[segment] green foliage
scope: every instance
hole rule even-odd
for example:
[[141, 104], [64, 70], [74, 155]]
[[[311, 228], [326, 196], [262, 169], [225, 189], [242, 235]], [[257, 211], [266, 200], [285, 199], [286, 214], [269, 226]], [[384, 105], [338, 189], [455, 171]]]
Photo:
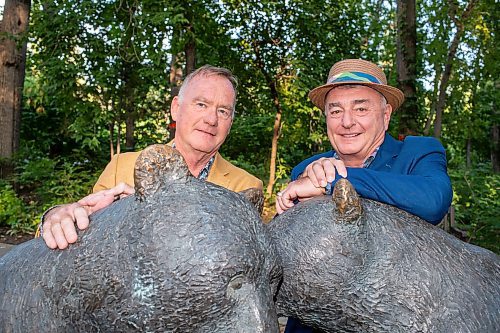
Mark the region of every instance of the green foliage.
[[26, 205], [20, 197], [19, 197], [10, 184], [0, 183], [0, 205], [2, 208], [0, 211], [0, 226], [5, 226], [9, 227], [11, 233], [22, 232], [28, 232], [32, 230], [36, 224], [33, 214], [33, 205]]
[[61, 159], [54, 159], [40, 158], [42, 159], [31, 160], [19, 167], [18, 181], [22, 190], [27, 189], [34, 195], [36, 199], [47, 204], [49, 206], [64, 202], [74, 202], [88, 194], [96, 180], [95, 173], [88, 170], [88, 166], [80, 162], [73, 162]]
[[453, 205], [455, 209], [457, 225], [461, 229], [466, 230], [470, 242], [489, 249], [500, 254], [500, 202], [498, 199], [500, 195], [500, 175], [491, 173], [490, 165], [481, 163], [471, 170], [464, 168], [456, 169], [449, 172], [453, 184], [454, 192]]
[[[169, 75], [174, 55], [178, 67], [185, 66], [184, 48], [191, 43], [195, 44], [197, 67], [207, 63], [231, 69], [240, 80], [236, 117], [229, 137], [220, 151], [225, 157], [264, 180], [269, 178], [271, 142], [276, 111], [271, 86], [275, 86], [282, 111], [277, 157], [275, 192], [285, 186], [293, 166], [313, 154], [331, 149], [325, 130], [324, 116], [307, 98], [309, 90], [324, 83], [332, 63], [345, 58], [362, 58], [374, 61], [384, 68], [390, 83], [394, 84], [397, 72], [395, 66], [395, 2], [375, 0], [326, 0], [288, 1], [252, 0], [194, 1], [114, 0], [46, 1], [34, 0], [30, 20], [30, 33], [21, 127], [21, 144], [15, 177], [1, 187], [1, 199], [5, 206], [1, 223], [13, 225], [14, 230], [33, 228], [39, 215], [52, 204], [73, 201], [87, 194], [96, 178], [109, 159], [111, 143], [121, 142], [122, 149], [139, 149], [149, 144], [168, 140], [167, 126], [171, 86]], [[455, 202], [459, 221], [475, 242], [486, 241], [499, 233], [493, 218], [498, 213], [492, 190], [498, 190], [498, 178], [486, 166], [491, 165], [492, 130], [499, 122], [498, 11], [491, 10], [496, 4], [494, 0], [480, 1], [465, 28], [453, 67], [443, 119], [442, 141], [446, 148], [455, 189]], [[417, 1], [418, 128], [414, 132], [432, 131], [432, 108], [437, 98], [438, 86], [455, 26], [449, 16], [451, 3], [463, 10], [467, 2], [431, 1]], [[132, 146], [123, 148], [129, 124], [133, 124]], [[395, 112], [389, 131], [397, 135], [399, 115]]]
[[[10, 226], [11, 232], [33, 232], [38, 224], [42, 213], [51, 206], [58, 204], [76, 201], [90, 193], [92, 186], [96, 180], [97, 173], [90, 168], [90, 163], [73, 162], [59, 158], [54, 159], [24, 156], [17, 164], [17, 172], [11, 182], [0, 185], [0, 204], [3, 208], [0, 212], [0, 225]], [[14, 191], [13, 183], [17, 185], [18, 190]]]

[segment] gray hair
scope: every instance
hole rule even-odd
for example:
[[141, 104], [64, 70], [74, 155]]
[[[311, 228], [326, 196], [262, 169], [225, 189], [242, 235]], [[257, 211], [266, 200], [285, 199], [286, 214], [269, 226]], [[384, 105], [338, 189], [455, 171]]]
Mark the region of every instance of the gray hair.
[[[380, 95], [381, 99], [381, 105], [380, 103], [382, 109], [385, 109], [388, 103], [387, 100], [384, 95], [375, 89], [374, 89], [369, 86], [365, 86], [375, 91]], [[336, 87], [335, 87], [331, 90], [340, 88], [343, 89], [350, 89], [355, 88], [360, 86], [364, 86], [366, 85], [356, 84], [343, 84], [345, 85], [340, 85]], [[326, 106], [325, 108], [325, 116], [326, 114]]]
[[179, 99], [182, 99], [184, 90], [189, 84], [192, 79], [198, 76], [210, 76], [215, 75], [223, 77], [227, 79], [231, 84], [234, 90], [235, 96], [234, 104], [236, 104], [237, 89], [238, 85], [238, 80], [236, 76], [229, 70], [225, 68], [221, 67], [216, 67], [208, 64], [199, 68], [188, 75], [184, 80], [180, 88], [178, 95]]

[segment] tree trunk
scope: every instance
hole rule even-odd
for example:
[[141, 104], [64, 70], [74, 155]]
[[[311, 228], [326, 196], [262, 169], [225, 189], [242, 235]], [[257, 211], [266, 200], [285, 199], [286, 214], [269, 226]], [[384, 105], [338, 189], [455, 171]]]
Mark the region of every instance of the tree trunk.
[[428, 136], [430, 132], [431, 127], [433, 123], [434, 116], [435, 110], [435, 106], [437, 102], [436, 99], [437, 96], [439, 91], [439, 83], [442, 71], [442, 67], [438, 64], [434, 64], [434, 70], [436, 74], [434, 80], [433, 84], [432, 97], [430, 108], [430, 110], [425, 126], [423, 133], [426, 136]]
[[470, 136], [466, 141], [466, 168], [469, 169], [471, 168], [471, 160], [472, 144]]
[[194, 71], [196, 67], [196, 49], [195, 40], [193, 39], [187, 42], [184, 49], [185, 50], [186, 62], [186, 75], [188, 75]]
[[11, 174], [13, 170], [13, 166], [11, 160], [14, 153], [19, 149], [19, 136], [21, 113], [22, 92], [24, 83], [27, 40], [26, 36], [28, 25], [31, 4], [31, 0], [6, 0], [4, 8], [3, 19], [0, 25], [0, 139], [0, 178], [5, 178]]
[[[178, 63], [178, 57], [176, 54], [172, 54], [171, 66], [170, 67], [169, 83], [171, 91], [170, 92], [170, 103], [174, 97], [178, 95], [182, 78], [182, 69]], [[171, 116], [171, 112], [165, 113], [167, 123], [169, 136], [168, 141], [174, 139], [176, 126]], [[173, 38], [178, 37], [174, 30]]]
[[186, 16], [188, 23], [184, 27], [184, 33], [187, 38], [186, 44], [184, 46], [184, 50], [186, 62], [185, 74], [188, 75], [194, 71], [196, 67], [196, 51], [195, 30], [193, 24], [194, 19], [195, 15], [191, 6], [186, 6]]
[[270, 164], [270, 170], [269, 181], [266, 190], [266, 195], [269, 199], [273, 192], [273, 188], [275, 183], [276, 171], [276, 163], [278, 143], [281, 125], [282, 111], [277, 87], [277, 83], [279, 80], [279, 74], [273, 77], [266, 69], [260, 51], [259, 43], [254, 41], [253, 45], [258, 67], [260, 71], [263, 75], [268, 86], [269, 87], [274, 106], [276, 110], [276, 114], [273, 129], [273, 133], [271, 149]]
[[280, 131], [281, 125], [282, 111], [277, 90], [276, 88], [276, 84], [273, 80], [269, 85], [274, 106], [276, 110], [276, 114], [273, 129], [272, 145], [271, 149], [270, 166], [270, 173], [268, 185], [266, 190], [266, 194], [269, 199], [272, 194], [275, 182], [276, 172], [276, 163], [278, 142]]
[[498, 124], [494, 124], [492, 127], [492, 145], [491, 154], [492, 166], [493, 172], [497, 174], [500, 173], [500, 130]]
[[440, 138], [442, 126], [442, 114], [446, 104], [446, 98], [447, 96], [446, 91], [452, 71], [452, 66], [464, 28], [465, 21], [470, 17], [472, 11], [478, 0], [471, 0], [468, 4], [465, 10], [459, 18], [455, 18], [456, 8], [457, 5], [451, 1], [448, 1], [450, 8], [450, 17], [455, 23], [457, 30], [450, 45], [444, 71], [440, 81], [438, 100], [436, 104], [434, 128], [434, 137]]
[[405, 95], [405, 102], [400, 108], [398, 113], [400, 117], [399, 126], [399, 136], [403, 137], [417, 134], [417, 127], [418, 109], [416, 91], [416, 38], [417, 34], [416, 27], [416, 21], [415, 0], [397, 0], [397, 48], [396, 59], [398, 75], [398, 85]]
[[126, 146], [125, 147], [126, 151], [133, 151], [135, 148], [135, 136], [134, 138], [135, 127], [136, 113], [134, 109], [134, 105], [129, 101], [127, 102], [126, 117], [126, 125], [125, 142]]
[[497, 174], [500, 173], [500, 130], [499, 125], [496, 121], [498, 117], [497, 103], [494, 101], [492, 106], [493, 108], [493, 118], [492, 116], [493, 122], [491, 132], [491, 138], [492, 136], [491, 145], [491, 156], [492, 166], [493, 172]]
[[110, 161], [114, 155], [114, 121], [111, 121], [109, 124], [109, 135], [110, 153]]
[[125, 151], [133, 151], [135, 147], [135, 139], [134, 135], [135, 129], [135, 122], [137, 117], [137, 113], [135, 109], [136, 91], [136, 82], [135, 77], [136, 67], [134, 62], [123, 63], [122, 75], [124, 87], [123, 91], [124, 95], [124, 103], [123, 107], [125, 115], [125, 122], [126, 126], [125, 137]]

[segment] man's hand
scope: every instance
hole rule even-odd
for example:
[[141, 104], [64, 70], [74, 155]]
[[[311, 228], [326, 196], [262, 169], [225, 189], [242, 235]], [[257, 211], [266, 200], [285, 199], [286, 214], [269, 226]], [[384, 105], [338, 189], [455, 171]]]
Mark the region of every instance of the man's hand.
[[69, 243], [75, 243], [77, 239], [77, 235], [76, 231], [75, 222], [80, 230], [86, 229], [89, 224], [89, 215], [94, 212], [106, 207], [116, 200], [127, 196], [134, 193], [134, 188], [124, 183], [121, 183], [110, 189], [91, 194], [74, 203], [60, 206], [49, 211], [45, 217], [43, 225], [43, 238], [49, 248], [56, 249], [54, 248], [65, 249]]
[[299, 178], [309, 178], [312, 183], [315, 187], [320, 187], [324, 188], [328, 182], [332, 183], [335, 179], [336, 172], [343, 177], [347, 177], [347, 170], [343, 161], [333, 158], [320, 158], [307, 166], [302, 174]]
[[317, 187], [313, 184], [309, 178], [305, 177], [289, 183], [285, 190], [278, 193], [276, 200], [276, 209], [278, 214], [282, 213], [288, 209], [294, 206], [294, 202], [297, 198], [300, 201], [305, 201], [317, 196], [322, 195], [326, 192], [323, 187]]

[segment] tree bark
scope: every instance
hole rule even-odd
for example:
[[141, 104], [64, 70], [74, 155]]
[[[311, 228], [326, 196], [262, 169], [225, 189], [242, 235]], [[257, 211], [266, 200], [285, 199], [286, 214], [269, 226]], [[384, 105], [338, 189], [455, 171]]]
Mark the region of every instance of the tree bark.
[[404, 137], [408, 135], [414, 135], [418, 133], [417, 127], [418, 109], [416, 91], [416, 79], [417, 75], [416, 64], [416, 39], [417, 35], [416, 24], [416, 13], [415, 0], [397, 0], [397, 48], [396, 59], [398, 75], [398, 85], [405, 95], [405, 100], [398, 113], [400, 117], [399, 126], [399, 136]]
[[12, 160], [13, 154], [19, 149], [19, 136], [21, 113], [22, 92], [24, 84], [27, 42], [26, 35], [28, 28], [31, 0], [6, 0], [4, 8], [3, 19], [0, 26], [0, 178], [5, 178], [11, 174], [13, 170]]
[[137, 84], [136, 75], [136, 65], [135, 59], [130, 62], [123, 62], [122, 74], [123, 84], [124, 85], [123, 90], [124, 97], [123, 104], [123, 110], [125, 114], [125, 122], [126, 126], [125, 137], [125, 151], [133, 151], [135, 147], [135, 123], [137, 116], [136, 108], [135, 104], [136, 96], [136, 88]]
[[193, 23], [194, 21], [195, 15], [193, 11], [194, 9], [190, 6], [186, 6], [186, 16], [188, 23], [184, 25], [184, 33], [187, 38], [186, 44], [184, 46], [184, 50], [186, 62], [185, 74], [188, 75], [194, 71], [196, 67], [196, 50], [195, 31]]
[[[493, 122], [491, 132], [491, 138], [492, 136], [491, 145], [491, 156], [492, 166], [493, 172], [497, 174], [500, 173], [500, 130], [499, 125], [495, 120], [498, 119], [498, 115], [497, 102], [494, 101], [492, 106], [493, 110], [493, 118], [492, 116]], [[495, 85], [499, 88], [500, 84]]]
[[127, 103], [126, 110], [126, 121], [125, 146], [126, 151], [133, 151], [135, 148], [135, 138], [134, 134], [135, 130], [135, 126], [136, 114], [133, 103], [129, 100]]
[[492, 145], [491, 154], [492, 166], [493, 172], [497, 174], [500, 173], [500, 130], [498, 124], [494, 124], [492, 127]]
[[471, 139], [469, 136], [466, 141], [466, 168], [469, 169], [471, 168], [471, 163], [472, 145]]
[[[172, 57], [170, 69], [169, 82], [171, 91], [170, 92], [170, 103], [174, 97], [178, 95], [182, 78], [182, 69], [178, 63], [178, 58], [176, 54], [172, 54]], [[166, 120], [168, 125], [168, 130], [169, 136], [168, 141], [172, 140], [175, 136], [175, 131], [176, 127], [174, 122], [171, 116], [171, 112], [167, 112], [165, 116], [166, 116]], [[174, 31], [173, 37], [174, 39], [176, 35]]]
[[455, 23], [457, 30], [450, 45], [444, 71], [440, 81], [438, 101], [437, 100], [435, 113], [436, 117], [434, 123], [434, 137], [440, 138], [442, 126], [442, 117], [443, 111], [446, 105], [446, 98], [447, 96], [446, 91], [452, 71], [452, 67], [464, 28], [465, 23], [472, 13], [472, 11], [479, 0], [471, 0], [464, 11], [460, 16], [460, 18], [455, 17], [456, 10], [457, 5], [450, 0], [448, 1], [450, 8], [450, 17]]
[[186, 75], [188, 75], [194, 71], [196, 67], [196, 47], [194, 38], [188, 41], [185, 46], [184, 51], [185, 49], [186, 63]]
[[278, 142], [280, 131], [281, 125], [282, 111], [277, 90], [276, 85], [274, 81], [269, 83], [274, 106], [276, 110], [276, 114], [273, 129], [272, 145], [271, 149], [270, 166], [270, 173], [268, 185], [266, 190], [266, 194], [269, 199], [272, 194], [275, 181], [276, 173], [276, 163]]
[[271, 148], [269, 181], [266, 190], [266, 195], [269, 199], [272, 194], [276, 176], [276, 164], [278, 143], [281, 126], [282, 110], [277, 87], [277, 83], [279, 80], [279, 74], [277, 74], [273, 77], [266, 69], [260, 51], [259, 42], [254, 41], [253, 46], [256, 57], [257, 66], [263, 75], [270, 90], [271, 96], [276, 112], [273, 128], [273, 134]]

